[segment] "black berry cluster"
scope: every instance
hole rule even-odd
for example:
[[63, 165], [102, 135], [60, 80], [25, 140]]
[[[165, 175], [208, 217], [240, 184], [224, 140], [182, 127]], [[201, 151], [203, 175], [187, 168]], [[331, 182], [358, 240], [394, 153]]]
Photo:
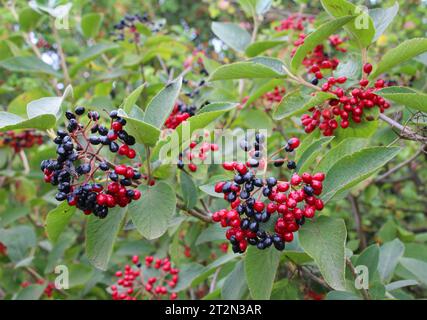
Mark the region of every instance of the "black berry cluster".
[[114, 25], [114, 30], [113, 34], [115, 38], [114, 37], [114, 41], [125, 41], [127, 33], [131, 35], [130, 41], [139, 44], [141, 36], [140, 32], [138, 30], [138, 24], [142, 24], [146, 27], [149, 28], [152, 33], [158, 33], [163, 26], [162, 22], [157, 23], [149, 19], [149, 17], [146, 13], [142, 15], [138, 14], [132, 15], [127, 13], [120, 22]]
[[[46, 182], [58, 187], [58, 192], [55, 197], [57, 201], [67, 201], [70, 206], [75, 206], [87, 214], [93, 214], [100, 218], [105, 218], [108, 213], [108, 209], [117, 206], [125, 207], [133, 200], [138, 200], [141, 196], [141, 191], [128, 188], [137, 186], [142, 176], [140, 172], [132, 167], [124, 165], [114, 165], [100, 155], [101, 149], [108, 148], [109, 152], [125, 155], [132, 160], [136, 156], [135, 151], [128, 146], [135, 144], [135, 139], [124, 130], [126, 120], [118, 116], [118, 112], [113, 110], [110, 114], [110, 129], [101, 124], [99, 112], [91, 111], [87, 114], [89, 119], [87, 124], [83, 124], [81, 120], [85, 112], [85, 107], [77, 107], [74, 112], [66, 111], [66, 117], [68, 121], [67, 130], [58, 130], [54, 141], [57, 146], [57, 160], [44, 160], [41, 164], [41, 169], [44, 173], [44, 178]], [[88, 131], [92, 134], [89, 138]]]
[[[305, 172], [301, 176], [294, 173], [289, 181], [281, 181], [274, 177], [268, 178], [257, 176], [257, 168], [263, 166], [257, 158], [263, 156], [258, 154], [258, 157], [253, 157], [245, 163], [233, 162], [223, 164], [223, 168], [228, 171], [233, 171], [235, 175], [232, 181], [220, 181], [215, 186], [215, 192], [224, 194], [224, 199], [230, 203], [232, 209], [223, 209], [213, 213], [212, 220], [221, 223], [221, 227], [227, 228], [226, 237], [231, 242], [233, 253], [243, 253], [249, 244], [263, 250], [273, 245], [278, 250], [284, 250], [285, 243], [293, 241], [293, 235], [304, 223], [306, 218], [313, 218], [316, 210], [323, 210], [323, 201], [318, 198], [322, 191], [322, 182], [326, 176], [322, 173], [311, 175]], [[287, 161], [287, 167], [291, 170], [296, 169], [296, 163], [285, 158], [271, 160], [277, 168], [284, 165]], [[300, 145], [298, 138], [291, 138], [282, 149], [290, 153]], [[262, 149], [264, 137], [257, 133], [255, 140], [255, 149]], [[249, 147], [244, 139], [240, 146], [249, 152]]]

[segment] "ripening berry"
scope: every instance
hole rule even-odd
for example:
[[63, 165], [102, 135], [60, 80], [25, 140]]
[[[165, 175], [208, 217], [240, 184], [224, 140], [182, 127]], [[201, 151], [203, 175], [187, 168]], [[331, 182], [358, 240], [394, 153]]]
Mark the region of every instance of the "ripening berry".
[[371, 64], [369, 63], [365, 63], [363, 67], [363, 69], [364, 73], [369, 74], [372, 72], [372, 68], [373, 68]]

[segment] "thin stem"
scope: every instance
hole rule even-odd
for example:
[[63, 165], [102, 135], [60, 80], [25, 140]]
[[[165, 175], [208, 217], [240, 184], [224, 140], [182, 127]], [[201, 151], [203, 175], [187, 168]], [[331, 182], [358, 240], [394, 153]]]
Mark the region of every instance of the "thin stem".
[[148, 175], [147, 182], [149, 184], [151, 180], [151, 162], [151, 151], [150, 147], [146, 146], [146, 159], [147, 175]]
[[60, 37], [57, 29], [53, 22], [52, 27], [53, 35], [58, 48], [58, 53], [60, 57], [60, 61], [62, 70], [64, 75], [64, 79], [66, 83], [67, 84], [71, 84], [71, 80], [69, 74], [65, 56], [62, 46]]
[[188, 213], [188, 214], [197, 218], [203, 221], [208, 223], [212, 223], [213, 222], [211, 218], [196, 211], [191, 209], [187, 209], [184, 204], [177, 203], [177, 208], [178, 208], [183, 211]]
[[388, 124], [393, 128], [397, 128], [400, 132], [398, 134], [400, 137], [404, 139], [418, 141], [424, 144], [427, 144], [427, 137], [425, 137], [421, 136], [414, 132], [409, 128], [404, 126], [398, 122], [390, 118], [382, 113], [379, 114], [379, 119], [380, 119]]
[[24, 174], [27, 175], [30, 173], [30, 166], [28, 160], [24, 151], [25, 150], [20, 150], [19, 152], [19, 156], [21, 160], [24, 167]]
[[392, 168], [385, 173], [375, 179], [375, 182], [382, 182], [389, 176], [396, 172], [400, 169], [412, 163], [418, 156], [424, 152], [424, 146], [420, 148], [412, 157]]
[[[350, 259], [346, 258], [346, 264], [349, 268], [352, 273], [352, 274], [355, 279], [358, 275]], [[371, 298], [368, 291], [366, 289], [362, 288], [360, 289], [362, 294], [362, 295], [365, 300], [371, 300]]]
[[359, 248], [362, 250], [366, 248], [367, 244], [366, 236], [363, 230], [361, 215], [361, 214], [357, 200], [357, 198], [352, 195], [348, 195], [348, 199], [351, 205], [357, 232], [359, 237]]

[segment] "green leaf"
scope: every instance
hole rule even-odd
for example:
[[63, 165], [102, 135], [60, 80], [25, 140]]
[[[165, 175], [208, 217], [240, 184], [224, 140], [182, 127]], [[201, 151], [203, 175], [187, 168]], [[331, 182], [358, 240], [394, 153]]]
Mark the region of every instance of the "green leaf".
[[327, 22], [320, 26], [306, 37], [303, 44], [299, 46], [293, 57], [291, 61], [291, 71], [296, 72], [302, 63], [303, 60], [307, 55], [310, 52], [320, 43], [321, 43], [340, 28], [350, 21], [354, 20], [354, 16], [346, 16]]
[[416, 38], [407, 40], [402, 43], [396, 47], [387, 51], [381, 58], [379, 62], [375, 67], [373, 71], [369, 77], [369, 79], [375, 79], [383, 73], [388, 71], [395, 66], [415, 57], [427, 51], [427, 38]]
[[31, 8], [27, 7], [22, 10], [19, 14], [19, 26], [23, 31], [28, 32], [32, 30], [36, 27], [42, 16], [37, 12]]
[[246, 254], [244, 264], [247, 283], [252, 299], [269, 300], [271, 293], [279, 264], [281, 252], [271, 247], [264, 250], [260, 250], [254, 247], [249, 247]]
[[42, 115], [29, 119], [24, 119], [14, 114], [0, 111], [0, 132], [12, 130], [23, 129], [37, 129], [44, 130], [49, 129], [54, 127], [56, 123], [56, 117], [51, 114]]
[[330, 169], [323, 184], [323, 193], [322, 198], [325, 202], [329, 200], [338, 192], [351, 187], [364, 180], [365, 179], [392, 159], [399, 153], [401, 149], [397, 147], [369, 147], [361, 150], [350, 155], [345, 156], [335, 163]]
[[137, 119], [130, 117], [121, 109], [119, 109], [119, 113], [122, 118], [126, 119], [127, 123], [128, 132], [135, 137], [136, 141], [139, 143], [145, 144], [149, 146], [154, 146], [157, 142], [160, 136], [160, 130], [152, 125]]
[[254, 57], [270, 49], [280, 45], [285, 44], [285, 40], [268, 40], [264, 41], [261, 41], [255, 42], [251, 44], [246, 48], [245, 52], [248, 57]]
[[329, 300], [362, 300], [362, 298], [351, 292], [343, 291], [332, 291], [328, 292], [326, 299]]
[[379, 247], [377, 244], [373, 244], [365, 249], [360, 255], [357, 259], [356, 263], [354, 264], [357, 266], [362, 265], [367, 267], [369, 272], [369, 281], [372, 282], [378, 266], [379, 260], [379, 254], [380, 252]]
[[375, 92], [377, 94], [388, 100], [390, 100], [402, 105], [409, 107], [413, 109], [418, 110], [423, 112], [427, 112], [427, 94], [422, 93], [407, 87], [388, 87]]
[[27, 104], [27, 114], [29, 119], [48, 114], [52, 114], [58, 119], [60, 116], [60, 111], [62, 103], [66, 99], [68, 95], [72, 94], [73, 90], [71, 86], [67, 86], [62, 97], [46, 97], [42, 98], [32, 101]]
[[98, 33], [102, 24], [103, 19], [103, 15], [99, 13], [88, 13], [83, 16], [81, 22], [81, 27], [83, 34], [86, 38], [94, 38]]
[[244, 29], [237, 24], [232, 23], [220, 22], [212, 22], [211, 28], [214, 34], [220, 39], [227, 45], [233, 49], [240, 52], [244, 52], [244, 51], [251, 41], [251, 35]]
[[250, 94], [245, 104], [245, 106], [249, 106], [250, 105], [261, 97], [267, 92], [271, 91], [272, 90], [277, 86], [279, 86], [283, 84], [283, 80], [281, 79], [273, 79], [267, 82], [262, 79], [257, 82], [261, 84], [253, 89]]
[[25, 288], [20, 291], [14, 298], [14, 300], [39, 300], [40, 298], [43, 294], [46, 286], [44, 285], [36, 284], [32, 284]]
[[221, 240], [222, 242], [224, 239], [224, 229], [219, 225], [221, 224], [211, 224], [210, 226], [202, 231], [198, 237], [195, 244], [198, 245], [203, 244], [208, 242], [217, 241]]
[[69, 268], [69, 288], [77, 287], [79, 286], [83, 286], [91, 279], [94, 274], [94, 269], [91, 267], [87, 265], [81, 264], [72, 264]]
[[387, 283], [391, 280], [394, 271], [399, 261], [403, 255], [405, 248], [403, 243], [399, 239], [395, 239], [392, 241], [386, 243], [380, 247], [379, 261], [378, 266], [378, 271], [381, 279], [383, 283]]
[[417, 285], [419, 284], [418, 281], [414, 280], [399, 280], [390, 283], [386, 285], [386, 291], [390, 292], [391, 291], [395, 290], [409, 286]]
[[175, 288], [172, 289], [171, 292], [178, 292], [186, 289], [190, 287], [192, 283], [198, 276], [204, 272], [205, 268], [205, 267], [199, 264], [195, 263], [190, 263], [184, 265], [180, 267], [179, 280]]
[[129, 207], [129, 212], [133, 222], [140, 233], [146, 238], [152, 240], [160, 237], [166, 232], [170, 221], [175, 211], [176, 203], [176, 197], [174, 189], [166, 182], [161, 181], [157, 183], [152, 187], [140, 187], [142, 195], [141, 199], [132, 203]]
[[375, 35], [372, 41], [376, 41], [385, 31], [392, 22], [399, 10], [399, 5], [397, 1], [393, 6], [384, 9], [380, 8], [370, 9], [369, 14], [374, 23], [375, 31]]
[[127, 210], [122, 208], [110, 209], [108, 216], [104, 219], [101, 219], [92, 215], [88, 219], [86, 230], [86, 255], [93, 266], [94, 265], [97, 269], [106, 270], [112, 253], [114, 244]]
[[29, 226], [22, 225], [8, 229], [0, 229], [0, 240], [7, 248], [7, 254], [12, 262], [17, 263], [27, 258], [28, 258], [31, 249], [36, 246], [36, 236], [33, 228]]
[[282, 78], [286, 77], [286, 72], [285, 65], [279, 60], [274, 58], [262, 57], [257, 57], [246, 61], [223, 65], [214, 71], [210, 76], [209, 81], [225, 80], [236, 79], [244, 79], [267, 78]]
[[76, 210], [75, 206], [70, 206], [64, 201], [58, 206], [54, 209], [49, 212], [46, 219], [45, 227], [49, 240], [56, 244], [59, 237], [67, 226]]
[[181, 89], [182, 83], [182, 77], [180, 77], [175, 80], [167, 84], [149, 103], [145, 111], [144, 122], [148, 123], [157, 128], [161, 128], [172, 111]]
[[187, 209], [192, 209], [196, 204], [198, 198], [197, 189], [193, 180], [190, 176], [183, 171], [181, 171], [180, 174], [180, 181], [181, 189], [184, 201], [184, 204]]
[[335, 18], [339, 18], [351, 15], [351, 16], [358, 15], [354, 18], [354, 22], [346, 24], [345, 28], [348, 32], [354, 36], [357, 43], [360, 48], [364, 48], [370, 45], [375, 34], [375, 29], [374, 24], [370, 16], [359, 7], [345, 0], [321, 0], [322, 5], [329, 14]]
[[132, 110], [133, 106], [135, 105], [145, 86], [145, 84], [142, 84], [133, 91], [132, 92], [130, 95], [125, 98], [121, 106], [121, 107], [125, 112], [129, 114]]
[[41, 73], [50, 75], [58, 78], [62, 77], [60, 73], [56, 71], [50, 66], [41, 60], [34, 56], [22, 56], [18, 57], [14, 57], [0, 61], [0, 66], [8, 70], [13, 72], [36, 73]]
[[323, 172], [327, 174], [331, 167], [338, 161], [345, 156], [352, 154], [360, 150], [366, 146], [368, 142], [368, 139], [358, 138], [347, 138], [342, 141], [337, 145], [329, 150], [326, 154], [324, 154], [321, 160], [317, 166], [315, 172]]
[[427, 263], [423, 261], [417, 259], [409, 258], [401, 258], [399, 262], [406, 269], [414, 275], [416, 279], [420, 281], [423, 285], [427, 286]]
[[99, 43], [85, 49], [77, 58], [77, 63], [71, 66], [69, 71], [70, 75], [71, 76], [75, 76], [80, 68], [87, 64], [89, 62], [95, 59], [104, 53], [118, 48], [120, 47], [116, 44], [112, 43]]
[[[313, 141], [308, 145], [303, 147], [303, 151], [301, 154], [297, 149], [297, 154], [295, 159], [297, 164], [297, 172], [304, 172], [308, 170], [309, 166], [313, 163], [314, 159], [321, 150], [322, 146], [330, 142], [335, 137], [331, 136], [329, 137], [322, 137]], [[305, 141], [303, 139], [303, 144]]]
[[244, 265], [243, 261], [239, 261], [235, 266], [232, 272], [226, 278], [221, 290], [221, 297], [226, 300], [238, 300], [243, 298], [246, 293], [248, 289], [246, 282], [244, 270]]
[[304, 250], [313, 258], [326, 282], [335, 290], [345, 290], [345, 244], [347, 236], [347, 231], [343, 220], [324, 216], [321, 216], [314, 221], [308, 221], [299, 232], [299, 237], [300, 243]]

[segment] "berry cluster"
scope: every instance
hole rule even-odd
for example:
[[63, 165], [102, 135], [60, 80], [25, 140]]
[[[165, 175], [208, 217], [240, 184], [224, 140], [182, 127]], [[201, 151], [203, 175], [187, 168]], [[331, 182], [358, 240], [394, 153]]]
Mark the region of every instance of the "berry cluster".
[[[322, 44], [320, 44], [315, 47], [311, 53], [304, 58], [302, 63], [307, 69], [309, 73], [313, 73], [315, 77], [312, 84], [317, 85], [318, 81], [323, 78], [322, 69], [335, 70], [339, 64], [339, 60], [331, 54], [325, 52], [325, 46]], [[345, 41], [337, 35], [333, 35], [329, 37], [329, 42], [332, 48], [336, 51], [346, 52], [346, 49], [339, 47]], [[298, 47], [302, 45], [306, 36], [303, 32], [294, 43], [294, 47], [290, 56], [294, 55]]]
[[[215, 212], [212, 217], [213, 221], [221, 223], [222, 228], [229, 227], [226, 232], [226, 238], [231, 242], [233, 253], [243, 253], [248, 245], [253, 245], [262, 250], [273, 245], [278, 250], [285, 249], [285, 242], [293, 241], [293, 235], [304, 223], [306, 218], [313, 218], [317, 210], [323, 210], [323, 201], [317, 197], [322, 193], [322, 182], [325, 177], [323, 173], [312, 175], [304, 173], [300, 176], [294, 173], [289, 181], [278, 181], [275, 177], [263, 178], [257, 177], [256, 171], [261, 165], [257, 158], [262, 155], [258, 155], [250, 159], [246, 163], [232, 162], [223, 164], [223, 169], [234, 172], [233, 181], [220, 181], [215, 186], [215, 192], [224, 194], [224, 199], [231, 204], [231, 210], [223, 209]], [[295, 161], [288, 161], [287, 157], [271, 160], [277, 168], [287, 163], [287, 167], [291, 170], [296, 169]], [[300, 142], [297, 138], [291, 138], [283, 149], [287, 152], [291, 152], [299, 146]], [[260, 151], [264, 138], [258, 133], [255, 138], [255, 153]], [[275, 213], [274, 229], [269, 230], [269, 222]], [[249, 152], [248, 143], [244, 139], [240, 146]]]
[[6, 245], [4, 245], [1, 241], [0, 244], [0, 255], [5, 255], [3, 256], [7, 255], [7, 249]]
[[31, 148], [36, 145], [41, 145], [43, 142], [43, 136], [34, 130], [25, 130], [20, 132], [9, 131], [5, 132], [0, 132], [0, 146], [8, 146], [12, 148], [17, 154], [22, 150], [27, 148]]
[[[100, 115], [93, 111], [88, 112], [89, 122], [85, 125], [79, 121], [85, 112], [85, 108], [78, 106], [74, 112], [66, 111], [66, 117], [69, 121], [66, 130], [58, 130], [54, 141], [57, 146], [56, 152], [58, 156], [56, 160], [44, 160], [41, 164], [41, 169], [44, 173], [44, 181], [58, 187], [58, 192], [55, 197], [58, 201], [67, 201], [70, 206], [75, 206], [88, 215], [92, 213], [99, 218], [105, 218], [108, 213], [108, 209], [116, 206], [125, 207], [133, 200], [137, 200], [142, 196], [139, 190], [127, 189], [137, 185], [142, 177], [141, 173], [132, 167], [123, 164], [115, 165], [103, 158], [100, 153], [105, 146], [110, 152], [125, 155], [132, 160], [136, 154], [129, 146], [135, 144], [135, 138], [125, 131], [126, 120], [118, 116], [118, 112], [113, 110], [110, 114], [110, 129], [100, 124]], [[88, 139], [86, 131], [90, 131], [92, 134]], [[121, 147], [117, 142], [121, 141]]]
[[[185, 151], [185, 156], [189, 162], [187, 166], [191, 172], [196, 172], [198, 168], [194, 161], [197, 158], [201, 162], [207, 159], [207, 157], [211, 151], [214, 152], [219, 148], [217, 144], [211, 143], [205, 141], [201, 142], [195, 141], [191, 141], [189, 147], [187, 151]], [[183, 155], [184, 154], [180, 153], [177, 165], [179, 169], [183, 170], [185, 168], [185, 164], [183, 160]]]
[[173, 268], [169, 258], [160, 259], [156, 259], [152, 256], [145, 257], [145, 266], [142, 265], [138, 256], [133, 256], [132, 261], [135, 266], [126, 265], [123, 271], [121, 269], [114, 274], [118, 278], [117, 283], [110, 287], [113, 300], [133, 300], [142, 299], [159, 300], [167, 297], [172, 300], [177, 299], [177, 294], [169, 290], [175, 288], [179, 280], [179, 269]]
[[165, 123], [165, 126], [170, 129], [174, 129], [178, 126], [184, 121], [193, 116], [194, 116], [197, 109], [195, 106], [188, 106], [185, 104], [181, 102], [177, 102], [174, 107], [172, 112], [167, 119]]
[[204, 56], [206, 56], [206, 52], [204, 50], [200, 49], [194, 49], [191, 55], [186, 58], [183, 65], [184, 69], [187, 69], [192, 67], [195, 62], [196, 62], [198, 66], [203, 70], [205, 71], [201, 73], [205, 73], [207, 76], [207, 72], [204, 68], [203, 59]]
[[286, 89], [283, 87], [275, 87], [273, 91], [268, 92], [263, 95], [263, 98], [269, 102], [272, 103], [276, 102], [280, 102], [282, 100], [283, 96], [286, 92]]
[[42, 48], [45, 49], [51, 49], [52, 47], [45, 39], [41, 38], [40, 37], [37, 41], [36, 46], [37, 48], [42, 49]]
[[275, 27], [275, 30], [278, 31], [290, 30], [303, 31], [305, 28], [305, 24], [309, 24], [313, 23], [314, 19], [314, 16], [304, 16], [298, 13], [293, 13], [288, 17], [280, 22], [280, 25]]
[[[44, 293], [48, 298], [52, 297], [55, 287], [54, 283], [50, 282], [49, 282], [44, 290]], [[28, 281], [25, 281], [21, 283], [21, 287], [24, 288], [28, 287], [28, 286], [32, 285], [32, 283]], [[43, 279], [38, 279], [35, 284], [38, 285], [43, 285], [45, 284], [45, 280]]]
[[125, 41], [126, 32], [128, 32], [131, 36], [130, 42], [139, 43], [141, 35], [138, 30], [137, 24], [139, 23], [144, 25], [150, 29], [152, 33], [157, 33], [163, 26], [163, 22], [157, 23], [150, 20], [147, 14], [140, 15], [140, 14], [133, 15], [127, 14], [124, 18], [120, 20], [121, 21], [113, 26], [114, 30], [113, 34], [115, 37], [114, 41]]
[[[336, 98], [330, 100], [325, 104], [310, 109], [311, 115], [305, 114], [300, 118], [305, 128], [305, 132], [309, 133], [318, 128], [322, 131], [323, 135], [328, 136], [333, 135], [334, 131], [339, 126], [344, 129], [350, 125], [350, 119], [355, 123], [362, 122], [364, 111], [372, 109], [378, 106], [380, 113], [391, 106], [385, 99], [375, 94], [374, 92], [384, 87], [386, 83], [381, 79], [377, 80], [373, 87], [368, 87], [369, 81], [365, 78], [361, 79], [358, 88], [346, 90], [339, 86], [347, 81], [347, 77], [340, 77], [336, 78], [332, 76], [327, 79], [321, 86], [321, 90], [336, 95]], [[364, 74], [369, 74], [372, 70], [372, 66], [368, 63], [363, 66]], [[318, 68], [315, 64], [310, 70], [317, 72]], [[373, 120], [372, 116], [367, 116], [366, 120]]]

